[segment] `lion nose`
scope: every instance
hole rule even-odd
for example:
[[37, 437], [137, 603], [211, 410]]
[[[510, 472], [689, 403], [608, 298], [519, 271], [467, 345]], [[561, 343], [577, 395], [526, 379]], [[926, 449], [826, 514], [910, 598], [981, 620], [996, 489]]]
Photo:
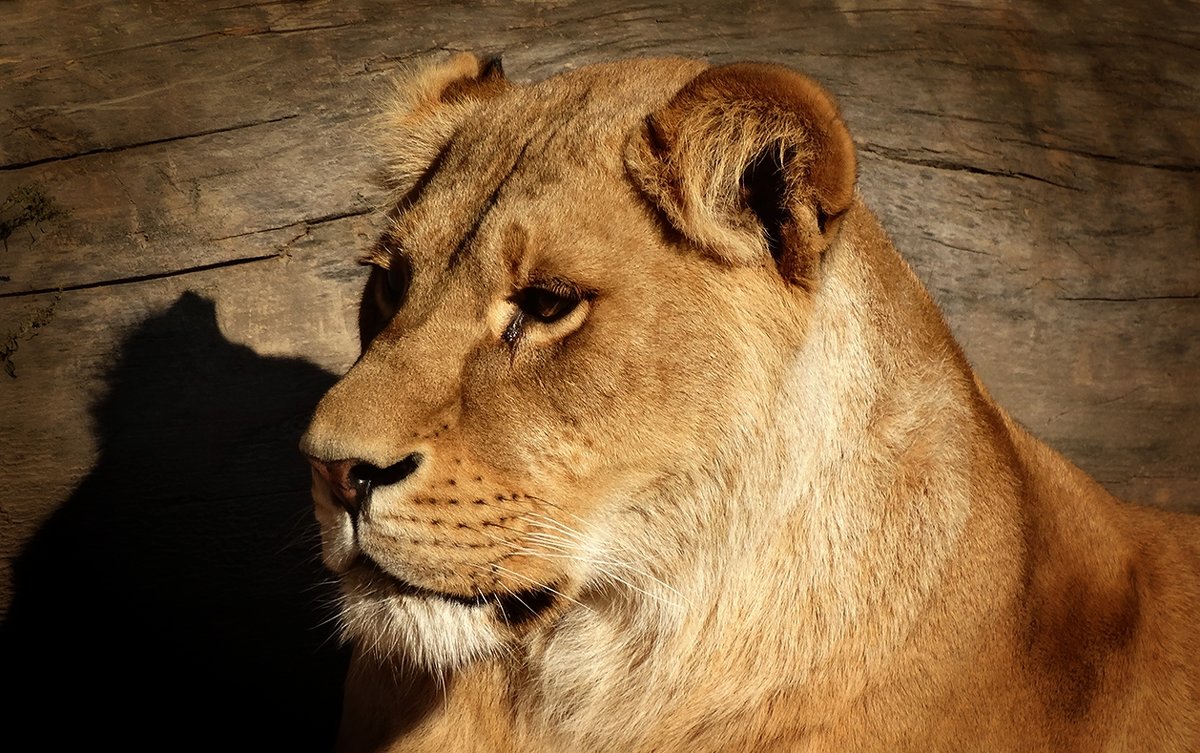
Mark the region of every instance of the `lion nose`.
[[366, 503], [375, 487], [393, 484], [403, 480], [417, 470], [423, 458], [419, 453], [411, 453], [401, 460], [385, 468], [381, 468], [368, 462], [357, 459], [346, 459], [331, 461], [324, 461], [311, 456], [306, 456], [310, 463], [330, 486], [336, 499], [351, 513], [357, 513]]

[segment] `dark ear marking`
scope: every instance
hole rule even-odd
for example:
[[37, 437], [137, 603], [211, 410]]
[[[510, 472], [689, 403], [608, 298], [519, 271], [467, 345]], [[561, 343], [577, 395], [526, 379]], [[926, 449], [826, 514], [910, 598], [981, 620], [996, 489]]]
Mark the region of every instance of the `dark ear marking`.
[[740, 63], [705, 69], [678, 91], [670, 101], [649, 115], [630, 141], [625, 155], [627, 171], [648, 199], [688, 241], [718, 259], [734, 265], [759, 265], [768, 254], [788, 282], [803, 288], [810, 285], [821, 255], [836, 239], [840, 219], [852, 205], [855, 196], [856, 166], [854, 146], [830, 96], [815, 81], [782, 66], [753, 63]]
[[782, 260], [784, 229], [791, 217], [784, 200], [787, 192], [787, 186], [784, 170], [785, 155], [781, 155], [779, 145], [773, 145], [765, 149], [746, 166], [740, 181], [742, 199], [761, 224], [768, 251], [777, 264]]
[[443, 103], [452, 104], [470, 100], [484, 100], [501, 93], [510, 87], [511, 83], [506, 79], [500, 57], [496, 55], [477, 61], [478, 68], [475, 75], [462, 78], [450, 82], [441, 93], [440, 99]]
[[436, 171], [439, 154], [444, 154], [458, 129], [476, 108], [486, 106], [487, 100], [506, 92], [513, 86], [505, 78], [498, 60], [486, 63], [470, 53], [460, 53], [438, 61], [430, 60], [394, 82], [391, 94], [385, 96], [384, 111], [371, 121], [370, 130], [381, 160], [377, 180], [394, 193], [392, 198], [401, 199], [411, 190], [423, 188], [423, 179]]
[[646, 117], [644, 123], [646, 140], [652, 154], [661, 158], [667, 154], [668, 150], [668, 143], [661, 130], [653, 114]]
[[503, 79], [505, 75], [503, 67], [501, 54], [498, 53], [486, 56], [482, 59], [479, 79], [483, 80], [498, 78]]
[[822, 205], [818, 203], [816, 207], [816, 219], [819, 231], [823, 234], [827, 232], [830, 218]]

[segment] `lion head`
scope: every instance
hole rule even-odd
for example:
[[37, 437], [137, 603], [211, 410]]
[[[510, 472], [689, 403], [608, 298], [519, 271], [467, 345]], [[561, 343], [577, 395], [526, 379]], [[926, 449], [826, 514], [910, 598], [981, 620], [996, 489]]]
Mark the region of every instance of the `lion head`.
[[360, 310], [362, 356], [319, 404], [301, 447], [314, 464], [313, 489], [326, 563], [342, 580], [346, 633], [367, 648], [409, 654], [431, 668], [453, 667], [509, 648], [577, 610], [601, 610], [636, 601], [666, 613], [687, 608], [698, 560], [720, 560], [734, 546], [753, 549], [748, 531], [769, 530], [792, 471], [780, 458], [804, 452], [779, 427], [795, 418], [784, 407], [795, 353], [810, 327], [812, 290], [856, 193], [853, 145], [828, 95], [809, 79], [780, 67], [752, 63], [715, 67], [688, 60], [633, 61], [592, 66], [529, 85], [510, 84], [497, 65], [463, 55], [416, 72], [401, 84], [381, 127], [387, 181], [394, 194], [385, 229], [365, 261], [372, 266]]

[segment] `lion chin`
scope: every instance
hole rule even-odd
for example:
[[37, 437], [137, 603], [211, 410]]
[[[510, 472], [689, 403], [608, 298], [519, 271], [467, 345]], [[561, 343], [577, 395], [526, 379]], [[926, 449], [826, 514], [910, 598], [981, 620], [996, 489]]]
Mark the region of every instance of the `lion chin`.
[[313, 494], [322, 535], [322, 559], [329, 570], [339, 575], [342, 631], [344, 638], [384, 662], [400, 656], [434, 674], [442, 674], [503, 650], [515, 629], [553, 607], [554, 591], [544, 588], [493, 594], [479, 593], [467, 596], [425, 589], [385, 570], [363, 550], [352, 516], [336, 504], [331, 489], [318, 471], [314, 470]]
[[345, 636], [380, 659], [395, 656], [407, 656], [431, 671], [442, 672], [455, 669], [501, 650], [504, 644], [481, 606], [453, 601], [429, 594], [412, 595], [387, 585], [374, 584], [364, 587], [352, 587], [343, 599], [342, 614]]
[[319, 403], [300, 448], [310, 460], [324, 562], [341, 583], [343, 631], [355, 649], [345, 696], [341, 750], [698, 753], [822, 751], [1196, 751], [1200, 744], [1200, 522], [1123, 503], [1020, 426], [987, 394], [935, 305], [858, 193], [855, 145], [830, 95], [813, 80], [781, 66], [752, 63], [715, 66], [684, 59], [632, 60], [590, 66], [526, 86], [509, 82], [498, 63], [460, 55], [410, 72], [376, 125], [388, 202], [382, 233], [362, 261], [370, 268], [359, 311], [361, 357]]

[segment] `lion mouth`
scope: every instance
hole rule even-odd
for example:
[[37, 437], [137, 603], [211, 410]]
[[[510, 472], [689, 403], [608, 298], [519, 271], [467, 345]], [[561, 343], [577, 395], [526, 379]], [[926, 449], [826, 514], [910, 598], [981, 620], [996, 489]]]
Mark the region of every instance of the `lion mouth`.
[[558, 593], [552, 585], [540, 586], [513, 592], [483, 592], [468, 596], [439, 591], [419, 586], [389, 573], [367, 555], [361, 553], [356, 564], [370, 582], [387, 586], [395, 594], [420, 598], [436, 599], [465, 606], [479, 608], [495, 606], [502, 620], [512, 628], [529, 622], [546, 613], [556, 602]]

